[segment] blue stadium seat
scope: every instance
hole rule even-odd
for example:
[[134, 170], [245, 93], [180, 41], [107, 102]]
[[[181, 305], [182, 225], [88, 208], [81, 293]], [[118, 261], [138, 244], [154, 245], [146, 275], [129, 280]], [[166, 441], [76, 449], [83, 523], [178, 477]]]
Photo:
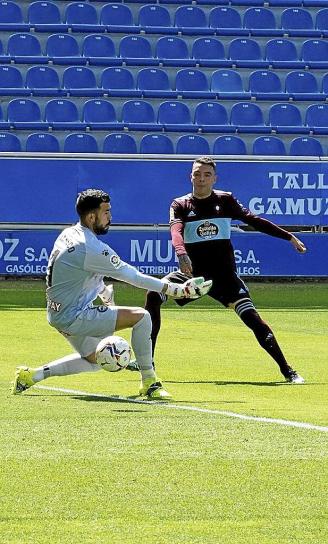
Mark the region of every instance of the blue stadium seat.
[[158, 124], [168, 130], [175, 131], [196, 131], [196, 127], [192, 123], [190, 111], [188, 107], [184, 102], [176, 101], [168, 101], [160, 103], [158, 110]]
[[255, 139], [253, 143], [253, 155], [283, 156], [286, 155], [286, 151], [284, 142], [280, 138], [273, 136], [263, 136]]
[[91, 134], [85, 133], [80, 133], [78, 134], [74, 133], [69, 135], [65, 138], [64, 145], [64, 152], [71, 153], [98, 153], [98, 145], [96, 139]]
[[92, 129], [119, 129], [120, 125], [116, 118], [116, 112], [114, 107], [112, 103], [107, 100], [101, 99], [95, 99], [86, 101], [83, 107], [82, 120], [84, 124], [88, 127]]
[[38, 96], [60, 95], [64, 93], [61, 89], [59, 78], [57, 71], [53, 68], [48, 66], [33, 66], [28, 69], [26, 73], [26, 79], [25, 84], [27, 88], [33, 95]]
[[177, 72], [176, 77], [175, 84], [178, 94], [186, 98], [191, 98], [195, 97], [200, 98], [215, 98], [215, 93], [209, 92], [209, 84], [206, 77], [205, 73], [199, 70], [186, 68], [187, 69], [182, 69]]
[[249, 90], [252, 97], [259, 99], [276, 100], [283, 100], [285, 97], [280, 78], [275, 72], [264, 70], [258, 70], [251, 73], [249, 77]]
[[100, 90], [97, 86], [95, 75], [91, 69], [83, 66], [70, 66], [64, 70], [63, 77], [63, 89], [73, 96], [98, 96], [104, 93]]
[[16, 135], [6, 132], [2, 133], [0, 133], [0, 152], [20, 152], [21, 150], [21, 143], [19, 139]]
[[270, 132], [269, 128], [265, 126], [264, 122], [263, 115], [261, 108], [257, 105], [252, 103], [241, 102], [233, 105], [231, 109], [230, 116], [230, 124], [235, 127], [238, 132]]
[[158, 39], [156, 46], [155, 58], [160, 59], [160, 61], [163, 65], [170, 66], [191, 66], [195, 65], [195, 61], [191, 61], [189, 54], [188, 48], [186, 43], [183, 39], [179, 37], [169, 36], [165, 36]]
[[194, 116], [194, 122], [197, 129], [206, 132], [232, 132], [233, 130], [229, 123], [228, 118], [227, 112], [224, 106], [218, 102], [202, 102], [196, 105]]
[[19, 5], [13, 2], [9, 1], [0, 1], [0, 30], [6, 31], [15, 30], [22, 31], [29, 30], [29, 26], [23, 23], [23, 17], [21, 9]]
[[83, 124], [80, 122], [79, 115], [77, 107], [74, 102], [67, 99], [53, 99], [48, 101], [45, 107], [45, 120], [52, 128], [57, 129], [69, 130], [70, 129], [78, 129], [83, 128]]
[[32, 2], [28, 8], [28, 12], [27, 19], [29, 23], [37, 31], [63, 32], [67, 26], [62, 23], [61, 18], [60, 12], [58, 6], [54, 3], [50, 1], [36, 1]]
[[66, 7], [64, 20], [68, 27], [74, 31], [87, 32], [89, 31], [93, 32], [99, 30], [98, 25], [98, 17], [97, 12], [94, 6], [90, 4], [79, 2], [72, 2]]
[[200, 66], [218, 66], [218, 62], [218, 61], [222, 61], [219, 64], [222, 65], [226, 64], [226, 60], [224, 48], [223, 44], [218, 40], [214, 38], [208, 37], [201, 37], [203, 38], [198, 38], [193, 42], [192, 49], [192, 59], [195, 59]]
[[108, 4], [103, 7], [100, 14], [100, 23], [107, 28], [108, 31], [117, 32], [135, 32], [136, 30], [134, 26], [132, 13], [130, 9], [127, 5], [118, 3], [114, 4]]
[[84, 38], [82, 46], [82, 54], [88, 61], [91, 65], [121, 64], [121, 61], [116, 57], [115, 48], [113, 41], [111, 38], [105, 35], [89, 35]]
[[131, 135], [127, 134], [110, 134], [105, 137], [103, 148], [103, 152], [106, 153], [131, 154], [137, 154], [137, 147], [136, 143], [134, 139]]
[[281, 15], [281, 28], [291, 36], [309, 36], [317, 34], [313, 27], [313, 21], [310, 12], [302, 8], [292, 7], [284, 10]]
[[325, 96], [320, 93], [318, 83], [316, 78], [314, 74], [308, 71], [294, 71], [287, 74], [285, 82], [285, 86], [286, 92], [291, 98], [299, 100], [324, 100]]
[[209, 14], [209, 27], [215, 29], [219, 35], [226, 35], [224, 34], [232, 35], [239, 35], [246, 34], [246, 32], [242, 30], [242, 23], [240, 13], [235, 9], [231, 7], [221, 7], [217, 6], [212, 9]]
[[176, 97], [177, 93], [174, 91], [172, 91], [169, 80], [168, 75], [164, 70], [156, 68], [144, 68], [139, 71], [137, 75], [137, 89], [141, 90], [143, 96], [148, 97]]
[[30, 134], [26, 141], [26, 152], [53, 152], [55, 153], [60, 151], [59, 143], [57, 139], [53, 134], [47, 133], [41, 133], [37, 132], [39, 133]]
[[154, 110], [152, 104], [146, 101], [142, 100], [131, 100], [124, 103], [122, 107], [122, 122], [124, 126], [131, 130], [137, 130], [154, 131], [160, 129], [156, 123]]
[[251, 67], [262, 66], [264, 62], [262, 58], [261, 50], [258, 42], [252, 39], [244, 38], [237, 38], [232, 41], [229, 46], [228, 58], [232, 60], [234, 64], [239, 67]]
[[306, 40], [303, 44], [301, 52], [301, 59], [305, 61], [305, 64], [311, 68], [328, 68], [328, 41], [323, 39], [317, 40]]
[[164, 33], [166, 34], [176, 32], [176, 29], [172, 26], [171, 22], [170, 13], [166, 7], [159, 5], [153, 5], [151, 4], [142, 6], [139, 11], [138, 22], [139, 26], [146, 32], [153, 32]]
[[324, 74], [324, 75], [322, 79], [322, 89], [321, 89], [323, 94], [327, 96], [328, 94], [328, 73]]
[[10, 58], [9, 56], [4, 53], [2, 41], [0, 39], [0, 62], [3, 63], [9, 63], [11, 59]]
[[142, 137], [140, 144], [140, 154], [174, 154], [174, 148], [173, 144], [171, 140], [167, 135], [161, 134], [147, 134]]
[[18, 33], [10, 36], [8, 40], [7, 49], [8, 55], [12, 58], [14, 58], [16, 62], [27, 63], [34, 63], [47, 62], [46, 58], [42, 56], [41, 47], [40, 43], [37, 37], [32, 34], [28, 33]]
[[42, 122], [41, 117], [41, 113], [39, 105], [31, 99], [13, 99], [8, 103], [7, 112], [7, 117], [8, 121], [12, 127], [19, 129], [27, 129], [31, 128], [36, 129], [40, 129], [45, 128], [46, 124]]
[[209, 28], [207, 24], [205, 12], [201, 8], [197, 6], [185, 5], [187, 6], [179, 6], [176, 10], [174, 20], [174, 26], [184, 33], [184, 32], [189, 33], [192, 28], [192, 35], [199, 34], [214, 33]]
[[126, 36], [121, 39], [119, 47], [119, 56], [129, 65], [140, 65], [140, 63], [147, 64], [156, 64], [156, 63], [153, 57], [150, 43], [147, 38], [140, 36]]
[[319, 10], [316, 15], [315, 26], [316, 29], [321, 31], [322, 35], [327, 38], [328, 34], [328, 8], [324, 8], [324, 9]]
[[233, 136], [221, 136], [216, 139], [213, 146], [213, 155], [243, 155], [247, 154], [246, 146], [244, 141], [240, 138], [232, 135]]
[[262, 35], [266, 36], [271, 35], [281, 35], [281, 30], [276, 30], [276, 22], [274, 14], [271, 10], [264, 7], [251, 7], [245, 11], [243, 19], [243, 27], [248, 30], [249, 30], [252, 35]]
[[210, 147], [208, 142], [203, 136], [197, 135], [183, 135], [178, 139], [176, 147], [176, 154], [184, 154], [202, 156], [206, 156], [210, 154]]
[[53, 34], [48, 37], [46, 45], [46, 56], [53, 61], [58, 64], [84, 64], [85, 60], [80, 57], [79, 45], [74, 37], [68, 34]]
[[294, 68], [301, 67], [301, 63], [299, 59], [295, 43], [293, 41], [286, 39], [273, 39], [267, 42], [265, 50], [265, 59], [269, 61], [272, 66], [276, 68], [286, 68], [284, 67]]
[[289, 155], [296, 156], [323, 156], [324, 154], [322, 146], [320, 142], [314, 138], [310, 137], [298, 137], [293, 139], [291, 143], [290, 148]]
[[321, 134], [328, 135], [328, 104], [314, 104], [309, 106], [308, 106], [305, 117], [305, 123], [311, 130], [315, 134]]
[[100, 85], [104, 92], [108, 93], [112, 96], [122, 96], [141, 97], [142, 93], [136, 89], [133, 75], [128, 68], [114, 67], [109, 67], [102, 72]]
[[23, 78], [19, 69], [13, 66], [4, 66], [0, 65], [0, 95], [25, 95], [30, 93], [25, 88], [24, 90]]
[[242, 79], [240, 75], [237, 71], [230, 69], [223, 69], [221, 70], [217, 70], [212, 73], [211, 82], [211, 90], [217, 94], [219, 98], [245, 99], [249, 94], [245, 92], [243, 85]]
[[288, 104], [274, 104], [270, 107], [269, 114], [269, 124], [275, 132], [280, 133], [308, 133], [308, 129], [303, 125], [302, 119], [300, 111], [296, 105], [286, 103]]

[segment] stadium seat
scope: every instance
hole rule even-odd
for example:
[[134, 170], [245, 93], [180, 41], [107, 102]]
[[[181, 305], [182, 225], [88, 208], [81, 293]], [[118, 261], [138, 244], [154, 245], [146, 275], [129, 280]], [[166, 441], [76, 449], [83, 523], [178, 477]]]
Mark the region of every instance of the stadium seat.
[[28, 8], [28, 12], [27, 19], [29, 24], [37, 31], [41, 31], [60, 32], [64, 31], [65, 27], [61, 20], [60, 12], [58, 6], [54, 2], [48, 1], [36, 1], [32, 2]]
[[286, 92], [291, 98], [299, 100], [324, 100], [325, 96], [320, 93], [318, 83], [316, 78], [314, 74], [308, 71], [294, 71], [287, 74], [285, 82], [285, 86]]
[[7, 54], [17, 62], [25, 63], [34, 63], [47, 62], [46, 58], [42, 56], [41, 47], [40, 43], [37, 37], [32, 34], [28, 33], [21, 33], [17, 34], [14, 34], [9, 37], [7, 47]]
[[155, 58], [160, 59], [160, 61], [163, 65], [170, 66], [190, 66], [195, 65], [195, 61], [191, 61], [189, 54], [188, 48], [186, 43], [183, 39], [179, 37], [169, 36], [165, 36], [158, 39], [156, 46]]
[[275, 132], [280, 133], [307, 133], [308, 131], [303, 124], [301, 115], [300, 111], [296, 105], [286, 103], [288, 104], [274, 104], [270, 107], [269, 114], [269, 124]]
[[241, 102], [233, 105], [231, 109], [230, 116], [230, 124], [235, 127], [238, 132], [270, 132], [269, 128], [265, 126], [264, 122], [263, 115], [261, 108], [257, 105], [252, 103]]
[[166, 7], [159, 5], [151, 5], [143, 5], [139, 11], [138, 24], [143, 31], [148, 32], [155, 32], [169, 34], [177, 31], [172, 25], [171, 22], [170, 13]]
[[316, 29], [321, 31], [322, 35], [327, 38], [328, 34], [328, 8], [324, 8], [324, 9], [319, 10], [316, 15], [315, 26]]
[[121, 64], [121, 61], [116, 57], [115, 48], [113, 41], [110, 37], [103, 35], [89, 35], [84, 38], [82, 46], [82, 54], [88, 61], [91, 65]]
[[38, 96], [60, 95], [64, 93], [61, 89], [59, 78], [57, 71], [53, 68], [48, 66], [33, 66], [28, 69], [26, 73], [26, 80], [25, 84], [27, 88], [33, 95]]
[[147, 64], [156, 64], [153, 57], [150, 43], [147, 38], [140, 36], [126, 36], [121, 39], [119, 46], [119, 56], [129, 65], [139, 65], [140, 63]]
[[202, 102], [196, 105], [194, 116], [194, 122], [197, 129], [206, 132], [232, 132], [233, 130], [229, 123], [228, 118], [227, 112], [224, 106], [218, 102]]
[[41, 113], [39, 105], [31, 99], [13, 99], [8, 103], [7, 112], [7, 117], [8, 121], [13, 128], [22, 129], [27, 129], [31, 128], [36, 129], [41, 129], [46, 126], [41, 119]]
[[174, 21], [174, 26], [179, 29], [182, 33], [190, 33], [192, 30], [192, 35], [201, 34], [212, 33], [207, 24], [205, 12], [198, 6], [193, 6], [187, 5], [177, 7], [175, 14]]
[[24, 88], [23, 82], [23, 78], [19, 69], [13, 66], [6, 66], [0, 65], [0, 95], [25, 95], [30, 93]]
[[164, 70], [156, 68], [144, 68], [139, 71], [137, 75], [137, 89], [141, 91], [143, 96], [148, 97], [176, 97], [177, 93], [174, 91], [172, 91], [169, 80], [168, 75]]
[[310, 12], [302, 8], [292, 7], [284, 10], [281, 15], [281, 28], [290, 36], [312, 36], [316, 34], [313, 28], [313, 21]]
[[274, 14], [270, 9], [263, 7], [251, 7], [245, 11], [243, 19], [243, 27], [248, 30], [254, 35], [275, 35], [281, 34], [281, 29], [280, 31], [276, 29], [276, 22]]
[[301, 52], [301, 59], [305, 61], [305, 64], [311, 68], [328, 68], [328, 41], [323, 39], [319, 40], [306, 40], [303, 44]]
[[69, 135], [65, 138], [64, 145], [64, 152], [71, 153], [98, 153], [98, 145], [96, 139], [91, 134], [83, 133], [78, 134], [74, 133]]
[[116, 129], [120, 128], [119, 123], [117, 122], [115, 109], [111, 102], [107, 100], [101, 99], [96, 99], [92, 100], [88, 100], [83, 107], [82, 120], [84, 124], [88, 127], [92, 129]]
[[258, 42], [252, 39], [244, 38], [237, 38], [232, 41], [229, 46], [228, 58], [232, 60], [235, 65], [239, 67], [254, 67], [259, 66], [260, 68], [263, 64], [261, 49]]
[[168, 130], [175, 131], [196, 131], [196, 127], [192, 124], [191, 115], [188, 106], [184, 102], [176, 101], [168, 101], [160, 103], [158, 110], [158, 120], [159, 126], [161, 126]]
[[174, 154], [174, 148], [173, 144], [171, 140], [167, 135], [161, 134], [147, 134], [142, 137], [140, 144], [140, 154]]
[[285, 96], [282, 87], [281, 81], [277, 73], [271, 71], [263, 70], [258, 70], [251, 73], [249, 77], [249, 89], [251, 96], [258, 99], [277, 100], [283, 100]]
[[243, 155], [247, 154], [246, 146], [244, 142], [241, 138], [231, 135], [233, 136], [221, 136], [216, 139], [213, 146], [213, 155]]
[[102, 72], [100, 85], [103, 90], [111, 96], [122, 96], [141, 97], [142, 93], [136, 89], [133, 75], [128, 68], [114, 67], [109, 67]]
[[19, 139], [16, 135], [6, 132], [2, 133], [0, 133], [0, 152], [20, 152], [21, 150], [21, 143]]
[[102, 7], [100, 15], [100, 24], [106, 27], [108, 31], [119, 32], [135, 32], [136, 30], [134, 26], [132, 13], [130, 9], [127, 5], [118, 3], [114, 4], [108, 4]]
[[26, 152], [59, 152], [60, 150], [59, 142], [55, 136], [49, 133], [35, 133], [29, 135], [26, 141]]
[[4, 53], [2, 41], [0, 39], [0, 62], [3, 63], [9, 63], [11, 60], [9, 56]]
[[81, 2], [72, 2], [66, 7], [64, 20], [68, 27], [74, 31], [87, 32], [92, 31], [90, 32], [99, 31], [98, 24], [98, 17], [97, 12], [94, 6], [90, 4], [85, 3]]
[[215, 98], [215, 93], [210, 92], [208, 82], [205, 73], [199, 70], [186, 68], [178, 71], [176, 75], [175, 86], [178, 94], [185, 98], [191, 98], [195, 97], [200, 98]]
[[324, 74], [324, 75], [322, 79], [322, 89], [321, 89], [323, 94], [327, 96], [328, 94], [328, 73]]
[[79, 46], [75, 38], [68, 34], [53, 34], [48, 37], [46, 45], [46, 55], [49, 59], [58, 64], [82, 64], [86, 61], [80, 57]]
[[23, 23], [23, 17], [21, 9], [19, 5], [14, 2], [8, 1], [0, 1], [0, 31], [6, 31], [15, 30], [22, 31], [29, 30], [29, 26]]
[[45, 120], [52, 128], [57, 129], [69, 130], [70, 129], [79, 129], [83, 127], [83, 125], [79, 119], [79, 115], [77, 107], [74, 102], [67, 99], [53, 99], [48, 101], [45, 107]]
[[235, 9], [231, 7], [223, 7], [217, 6], [212, 9], [209, 14], [209, 27], [215, 29], [219, 35], [226, 35], [224, 34], [232, 35], [240, 35], [246, 33], [246, 32], [242, 30], [242, 23], [240, 13]]
[[202, 156], [208, 156], [210, 153], [210, 147], [208, 142], [203, 136], [197, 135], [183, 135], [178, 139], [176, 147], [176, 154], [184, 154]]
[[273, 136], [262, 136], [264, 137], [259, 137], [254, 140], [253, 145], [253, 155], [283, 156], [286, 155], [286, 151], [285, 147], [284, 142], [277, 137]]
[[157, 124], [155, 119], [155, 115], [153, 107], [149, 102], [142, 100], [131, 100], [124, 103], [122, 107], [122, 121], [123, 125], [131, 130], [137, 130], [154, 131], [160, 129]]
[[291, 143], [290, 148], [289, 155], [296, 156], [322, 156], [324, 155], [322, 146], [320, 142], [314, 138], [310, 137], [298, 137], [293, 139]]
[[308, 107], [305, 116], [305, 125], [309, 127], [314, 134], [321, 134], [328, 135], [328, 104], [314, 104], [309, 106]]
[[198, 38], [193, 42], [191, 58], [195, 59], [200, 66], [218, 66], [218, 61], [221, 61], [220, 64], [225, 64], [225, 53], [223, 45], [220, 41], [214, 38], [206, 37]]
[[267, 42], [265, 49], [265, 59], [269, 61], [272, 66], [276, 68], [283, 68], [287, 67], [292, 68], [296, 67], [301, 67], [295, 43], [293, 41], [286, 39], [272, 39]]
[[134, 139], [131, 135], [125, 134], [109, 134], [105, 138], [103, 146], [103, 152], [106, 153], [131, 154], [137, 154], [137, 147], [136, 143]]
[[95, 75], [91, 69], [83, 66], [70, 66], [64, 70], [63, 77], [63, 89], [73, 96], [98, 96], [104, 93], [100, 90], [97, 86]]
[[237, 71], [230, 69], [223, 69], [221, 70], [217, 70], [212, 73], [211, 82], [211, 91], [216, 93], [219, 98], [245, 99], [249, 93], [246, 93], [243, 87], [242, 79], [240, 75]]

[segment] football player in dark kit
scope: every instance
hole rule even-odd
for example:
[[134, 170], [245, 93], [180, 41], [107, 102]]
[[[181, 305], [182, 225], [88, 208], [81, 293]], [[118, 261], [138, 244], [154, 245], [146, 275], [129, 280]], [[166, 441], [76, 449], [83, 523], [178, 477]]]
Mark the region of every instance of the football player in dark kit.
[[[212, 287], [208, 294], [225, 307], [233, 308], [238, 316], [253, 332], [260, 345], [275, 360], [287, 382], [297, 384], [304, 383], [304, 379], [288, 364], [269, 325], [261, 319], [251, 299], [247, 287], [237, 274], [233, 247], [231, 243], [231, 220], [239, 220], [260, 232], [289, 241], [300, 254], [306, 251], [304, 244], [297, 237], [267, 220], [253, 214], [236, 200], [231, 193], [213, 189], [216, 178], [216, 164], [210, 157], [201, 157], [194, 161], [191, 174], [192, 193], [174, 199], [170, 208], [170, 226], [173, 246], [178, 258], [180, 271], [171, 273], [167, 277], [171, 281], [184, 283], [190, 276], [203, 276], [214, 281]], [[161, 321], [160, 310], [167, 297], [151, 290], [147, 293], [146, 307], [152, 317], [152, 343], [154, 352]], [[180, 299], [175, 302], [181, 306], [190, 302], [190, 299]]]

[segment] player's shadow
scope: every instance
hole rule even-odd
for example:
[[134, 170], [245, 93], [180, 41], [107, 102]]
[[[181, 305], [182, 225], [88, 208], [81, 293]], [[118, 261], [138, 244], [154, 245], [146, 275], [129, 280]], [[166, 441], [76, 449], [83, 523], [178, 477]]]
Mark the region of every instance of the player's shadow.
[[284, 381], [265, 382], [257, 381], [236, 381], [232, 380], [216, 381], [167, 381], [167, 379], [165, 383], [178, 384], [211, 384], [220, 386], [233, 385], [242, 385], [263, 386], [272, 387], [276, 386], [291, 385]]

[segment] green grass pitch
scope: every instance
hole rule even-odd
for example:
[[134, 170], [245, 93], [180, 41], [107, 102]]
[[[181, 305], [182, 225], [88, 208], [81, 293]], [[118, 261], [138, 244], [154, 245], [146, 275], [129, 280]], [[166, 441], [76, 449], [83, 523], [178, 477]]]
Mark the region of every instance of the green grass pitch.
[[[19, 396], [12, 396], [8, 391], [16, 365], [26, 363], [35, 366], [70, 353], [71, 349], [65, 339], [48, 326], [45, 316], [44, 286], [42, 282], [2, 281], [0, 285], [1, 389], [1, 424], [0, 428], [1, 482], [0, 534], [2, 544], [264, 544], [323, 544], [328, 542], [327, 476], [328, 432], [228, 417], [222, 411], [328, 426], [327, 379], [328, 285], [319, 283], [251, 284], [251, 292], [263, 318], [270, 323], [289, 361], [307, 380], [303, 386], [284, 385], [275, 364], [257, 344], [252, 334], [232, 312], [217, 306], [208, 297], [181, 310], [170, 301], [163, 311], [163, 329], [158, 341], [157, 372], [175, 398], [173, 408], [115, 400], [112, 396], [135, 397], [140, 377], [126, 371], [114, 374], [104, 372], [49, 379], [43, 385], [88, 393], [84, 395], [33, 388]], [[115, 299], [121, 305], [143, 305], [144, 292], [118, 284]], [[122, 331], [122, 336], [129, 338], [129, 331]], [[190, 411], [184, 407], [196, 408], [201, 411]]]

